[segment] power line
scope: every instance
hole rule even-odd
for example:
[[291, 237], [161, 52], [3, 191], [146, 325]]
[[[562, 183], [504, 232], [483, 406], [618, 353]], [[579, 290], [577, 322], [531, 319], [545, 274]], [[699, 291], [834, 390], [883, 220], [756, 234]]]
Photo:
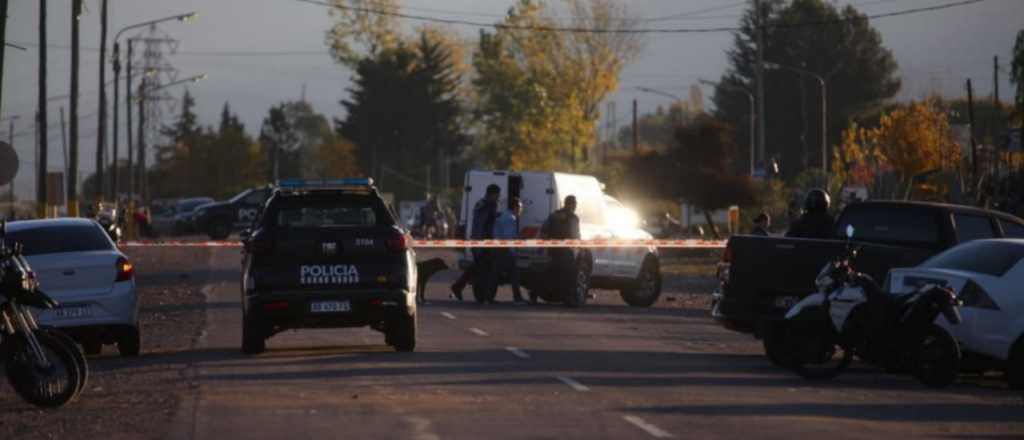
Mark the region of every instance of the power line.
[[[295, 0], [299, 2], [312, 4], [357, 12], [396, 17], [447, 25], [466, 26], [489, 29], [584, 34], [704, 34], [741, 31], [741, 28], [730, 27], [710, 28], [650, 28], [628, 29], [593, 28], [547, 26], [526, 26], [480, 23], [480, 21], [419, 15], [372, 8], [339, 5], [317, 0]], [[933, 11], [982, 2], [986, 0], [964, 0], [943, 4], [847, 18], [813, 21], [795, 24], [767, 25], [768, 28], [791, 28], [809, 26], [818, 26], [839, 24], [874, 18], [881, 18]]]

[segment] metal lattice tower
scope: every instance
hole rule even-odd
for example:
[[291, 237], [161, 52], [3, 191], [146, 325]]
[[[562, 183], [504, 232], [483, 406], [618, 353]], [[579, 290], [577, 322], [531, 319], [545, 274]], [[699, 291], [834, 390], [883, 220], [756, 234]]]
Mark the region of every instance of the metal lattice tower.
[[132, 38], [133, 42], [142, 45], [141, 63], [134, 63], [133, 70], [142, 80], [138, 87], [140, 92], [137, 96], [142, 102], [143, 133], [140, 139], [144, 141], [135, 146], [138, 150], [137, 170], [137, 180], [140, 184], [140, 193], [145, 201], [148, 197], [148, 186], [145, 171], [151, 159], [155, 157], [155, 146], [160, 140], [164, 115], [173, 114], [177, 108], [177, 101], [164, 86], [178, 80], [179, 71], [168, 61], [167, 55], [176, 53], [180, 42], [163, 32], [153, 25], [144, 36]]

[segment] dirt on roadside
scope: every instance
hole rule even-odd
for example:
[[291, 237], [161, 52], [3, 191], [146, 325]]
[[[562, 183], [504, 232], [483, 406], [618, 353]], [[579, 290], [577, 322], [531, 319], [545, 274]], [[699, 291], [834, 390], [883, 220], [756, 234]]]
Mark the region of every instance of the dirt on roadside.
[[4, 377], [0, 379], [0, 439], [98, 438], [119, 439], [123, 438], [140, 439], [158, 438], [168, 432], [180, 400], [189, 392], [188, 369], [194, 358], [193, 349], [204, 326], [206, 302], [201, 289], [207, 277], [211, 249], [197, 248], [133, 248], [126, 251], [136, 268], [136, 279], [140, 302], [140, 319], [144, 353], [137, 358], [120, 358], [115, 346], [105, 346], [102, 355], [89, 358], [90, 374], [88, 383], [78, 400], [56, 410], [42, 410], [25, 403], [16, 396]]

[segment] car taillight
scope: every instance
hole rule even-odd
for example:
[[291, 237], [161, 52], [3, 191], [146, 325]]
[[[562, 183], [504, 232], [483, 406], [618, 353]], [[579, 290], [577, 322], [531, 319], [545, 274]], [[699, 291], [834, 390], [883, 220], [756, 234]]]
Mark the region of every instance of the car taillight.
[[116, 263], [116, 275], [115, 282], [128, 281], [132, 280], [134, 275], [134, 268], [133, 264], [123, 257], [120, 257]]
[[411, 238], [406, 234], [397, 234], [390, 237], [386, 240], [386, 246], [389, 251], [397, 253], [402, 252], [408, 250], [411, 244]]
[[520, 236], [525, 239], [530, 239], [538, 237], [541, 228], [535, 227], [523, 227], [520, 232]]

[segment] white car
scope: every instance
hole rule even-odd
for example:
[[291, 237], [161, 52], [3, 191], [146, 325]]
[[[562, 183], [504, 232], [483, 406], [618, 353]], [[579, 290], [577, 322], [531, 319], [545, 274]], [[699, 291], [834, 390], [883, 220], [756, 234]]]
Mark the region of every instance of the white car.
[[1011, 388], [1024, 388], [1024, 281], [1024, 239], [992, 239], [967, 242], [936, 255], [915, 268], [891, 270], [889, 277], [889, 290], [894, 293], [904, 293], [921, 284], [934, 283], [954, 289], [962, 303], [961, 312], [963, 320], [960, 325], [949, 325], [941, 316], [937, 322], [949, 330], [960, 343], [963, 351], [981, 362], [981, 369], [990, 366], [1005, 367]]
[[133, 356], [140, 353], [141, 341], [138, 320], [138, 305], [133, 265], [111, 240], [99, 224], [89, 219], [70, 218], [10, 222], [7, 226], [7, 243], [22, 243], [25, 257], [40, 282], [41, 290], [60, 303], [60, 307], [47, 310], [34, 310], [38, 324], [61, 328], [83, 345], [87, 354], [100, 354], [103, 344], [116, 344], [121, 356]]
[[[518, 172], [473, 170], [466, 173], [460, 221], [464, 225], [473, 225], [473, 205], [484, 196], [487, 186], [493, 184], [501, 188], [501, 195], [498, 205], [499, 211], [506, 209], [509, 197], [519, 197], [523, 205], [523, 211], [520, 217], [520, 236], [524, 238], [536, 238], [542, 225], [552, 212], [560, 208], [565, 196], [572, 195], [576, 197], [581, 239], [586, 240], [617, 239], [651, 239], [652, 235], [641, 229], [639, 216], [603, 191], [603, 185], [594, 176], [549, 172]], [[621, 298], [631, 306], [646, 307], [655, 303], [660, 296], [662, 280], [658, 252], [654, 247], [630, 248], [588, 248], [581, 251], [583, 267], [587, 269], [577, 281], [583, 292], [590, 288], [619, 290]], [[547, 270], [550, 260], [544, 249], [519, 249], [518, 253], [522, 284], [527, 290], [544, 292], [550, 285], [550, 276]], [[473, 256], [468, 250], [459, 265], [466, 266]], [[464, 238], [470, 238], [469, 227], [464, 226]]]

